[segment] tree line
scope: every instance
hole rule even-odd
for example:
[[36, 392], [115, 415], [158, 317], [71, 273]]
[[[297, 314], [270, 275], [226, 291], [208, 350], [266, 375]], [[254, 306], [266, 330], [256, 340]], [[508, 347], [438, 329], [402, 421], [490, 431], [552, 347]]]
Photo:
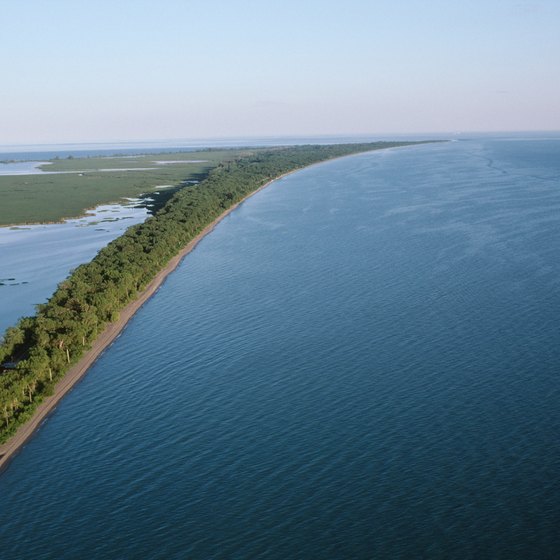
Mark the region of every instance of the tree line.
[[0, 442], [6, 441], [32, 414], [44, 397], [52, 394], [55, 385], [92, 344], [109, 323], [117, 320], [122, 309], [131, 302], [183, 247], [226, 210], [268, 181], [285, 173], [321, 161], [364, 151], [406, 145], [411, 143], [380, 142], [361, 144], [344, 144], [325, 146], [312, 145], [270, 149], [220, 164], [201, 183], [179, 190], [161, 210], [141, 224], [130, 227], [125, 233], [102, 249], [91, 262], [79, 266], [61, 283], [47, 302], [37, 306], [36, 316], [21, 318], [16, 325], [7, 329], [0, 345], [0, 363], [12, 362], [13, 366], [0, 372]]

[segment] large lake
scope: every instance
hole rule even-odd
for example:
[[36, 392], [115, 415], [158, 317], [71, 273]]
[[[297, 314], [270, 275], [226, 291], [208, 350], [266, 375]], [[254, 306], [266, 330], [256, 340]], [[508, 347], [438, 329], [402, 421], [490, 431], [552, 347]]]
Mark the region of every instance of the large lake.
[[560, 262], [560, 140], [472, 140], [369, 153], [314, 166], [283, 179], [244, 203], [198, 245], [0, 477], [0, 557], [23, 559], [128, 558], [195, 559], [365, 559], [382, 558], [533, 559], [556, 558], [560, 549], [560, 406], [559, 361]]

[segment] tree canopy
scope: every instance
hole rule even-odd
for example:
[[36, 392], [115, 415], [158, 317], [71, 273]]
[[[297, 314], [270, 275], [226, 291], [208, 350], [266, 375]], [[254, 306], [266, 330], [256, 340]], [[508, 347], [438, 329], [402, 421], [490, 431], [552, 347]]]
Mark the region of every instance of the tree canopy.
[[55, 384], [84, 353], [108, 324], [118, 318], [119, 312], [139, 294], [179, 251], [225, 211], [270, 180], [290, 171], [321, 161], [360, 152], [409, 144], [383, 142], [372, 144], [347, 144], [324, 146], [313, 145], [273, 149], [219, 164], [203, 182], [182, 189], [156, 214], [141, 224], [130, 227], [124, 234], [104, 247], [91, 262], [78, 266], [59, 286], [47, 303], [39, 305], [35, 316], [22, 318], [16, 325], [7, 329], [0, 345], [0, 362], [17, 362], [17, 367], [0, 372], [0, 442], [5, 441], [21, 424], [27, 420], [44, 397], [52, 393]]

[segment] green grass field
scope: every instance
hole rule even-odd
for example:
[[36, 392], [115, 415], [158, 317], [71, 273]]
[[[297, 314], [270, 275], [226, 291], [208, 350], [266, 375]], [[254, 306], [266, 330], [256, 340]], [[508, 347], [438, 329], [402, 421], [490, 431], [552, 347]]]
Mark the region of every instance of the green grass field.
[[[174, 187], [164, 189], [156, 196], [155, 209], [159, 207], [188, 180], [200, 180], [218, 163], [246, 154], [250, 150], [209, 150], [193, 152], [168, 153], [123, 157], [104, 157], [51, 160], [51, 164], [43, 166], [44, 171], [65, 172], [60, 174], [44, 174], [12, 176], [0, 176], [0, 226], [20, 224], [58, 222], [65, 218], [80, 216], [88, 209], [104, 203], [117, 202], [124, 197], [137, 197], [158, 191], [158, 187], [170, 185]], [[180, 163], [158, 164], [163, 161]], [[118, 169], [134, 169], [124, 171]]]

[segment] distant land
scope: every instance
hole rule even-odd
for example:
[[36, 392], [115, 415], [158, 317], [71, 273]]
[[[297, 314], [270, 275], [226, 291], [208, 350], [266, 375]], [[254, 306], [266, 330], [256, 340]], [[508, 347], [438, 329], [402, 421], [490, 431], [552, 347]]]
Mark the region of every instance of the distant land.
[[17, 165], [0, 163], [0, 226], [37, 223], [50, 223], [83, 215], [85, 211], [98, 205], [119, 201], [126, 197], [142, 197], [146, 205], [153, 210], [160, 208], [176, 191], [190, 182], [203, 180], [210, 170], [221, 162], [248, 154], [248, 150], [228, 149], [111, 157], [81, 157], [53, 158], [38, 168], [45, 173], [6, 175], [6, 170]]
[[150, 220], [132, 227], [102, 250], [90, 263], [79, 266], [59, 287], [47, 303], [39, 306], [35, 317], [25, 317], [16, 325], [7, 329], [0, 347], [0, 405], [2, 420], [0, 427], [0, 442], [7, 442], [0, 450], [0, 470], [32, 434], [56, 404], [81, 377], [104, 349], [115, 339], [131, 317], [192, 248], [220, 220], [245, 199], [274, 180], [298, 169], [320, 162], [362, 152], [411, 145], [415, 142], [378, 142], [378, 143], [288, 147], [256, 152], [216, 166], [204, 181], [180, 190]]
[[[88, 210], [102, 204], [118, 202], [124, 198], [142, 197], [142, 204], [151, 212], [157, 211], [185, 184], [205, 178], [210, 170], [221, 162], [253, 153], [257, 150], [284, 146], [352, 144], [383, 141], [398, 142], [425, 141], [437, 136], [424, 134], [382, 136], [366, 135], [339, 135], [210, 139], [170, 140], [159, 141], [36, 145], [0, 145], [0, 227], [25, 224], [52, 223], [81, 216]], [[8, 175], [10, 167], [21, 166], [19, 162], [42, 163], [38, 170], [46, 173]]]
[[[201, 181], [209, 171], [221, 162], [251, 153], [258, 149], [311, 144], [326, 145], [388, 141], [395, 142], [424, 141], [435, 136], [413, 134], [385, 138], [371, 135], [339, 135], [210, 139], [160, 140], [137, 142], [78, 143], [74, 144], [0, 145], [0, 227], [25, 224], [52, 223], [81, 216], [89, 209], [102, 204], [117, 202], [126, 197], [143, 199], [142, 203], [152, 212], [162, 207], [176, 191], [190, 181]], [[45, 164], [38, 168], [46, 173], [4, 175], [16, 162], [36, 162]], [[154, 163], [163, 160], [176, 162], [168, 165]]]

